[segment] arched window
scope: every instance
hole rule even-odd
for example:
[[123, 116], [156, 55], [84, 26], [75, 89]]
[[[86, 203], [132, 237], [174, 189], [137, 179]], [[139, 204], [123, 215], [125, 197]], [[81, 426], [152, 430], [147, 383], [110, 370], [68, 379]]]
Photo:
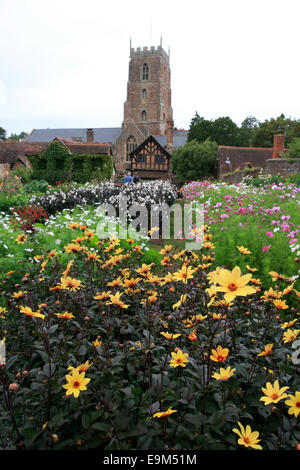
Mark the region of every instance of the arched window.
[[126, 160], [129, 161], [130, 161], [130, 154], [137, 146], [137, 142], [134, 136], [131, 135], [127, 140], [126, 143]]
[[143, 121], [147, 121], [147, 114], [145, 110], [143, 110], [141, 114], [141, 120]]
[[146, 100], [147, 98], [147, 91], [148, 90], [144, 89], [142, 91], [142, 99]]
[[147, 63], [145, 63], [143, 64], [142, 73], [142, 80], [149, 80], [149, 67]]

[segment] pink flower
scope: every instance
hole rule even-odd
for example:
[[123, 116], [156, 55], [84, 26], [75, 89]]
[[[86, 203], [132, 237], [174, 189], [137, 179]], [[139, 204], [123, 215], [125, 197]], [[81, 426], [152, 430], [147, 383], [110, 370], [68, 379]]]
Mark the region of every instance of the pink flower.
[[266, 252], [269, 251], [269, 250], [271, 246], [272, 245], [267, 245], [269, 246], [265, 246], [262, 248], [262, 252]]
[[274, 236], [273, 232], [266, 232], [266, 236], [273, 237]]

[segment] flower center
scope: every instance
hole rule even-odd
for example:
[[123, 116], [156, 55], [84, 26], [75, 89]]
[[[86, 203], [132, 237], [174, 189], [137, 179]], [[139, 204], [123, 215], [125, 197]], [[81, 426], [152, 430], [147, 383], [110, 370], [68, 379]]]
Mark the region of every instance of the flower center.
[[295, 408], [300, 408], [300, 402], [296, 402], [295, 406], [297, 407]]
[[176, 361], [179, 365], [182, 361], [182, 358], [177, 358]]
[[233, 291], [237, 290], [237, 285], [234, 283], [232, 283], [228, 285], [228, 289], [231, 291]]
[[77, 381], [76, 380], [73, 384], [74, 389], [75, 388], [78, 388], [80, 385], [81, 384]]
[[244, 436], [243, 439], [246, 444], [249, 444], [250, 442], [250, 438], [246, 436]]
[[275, 400], [278, 398], [278, 393], [273, 393], [271, 397], [274, 401]]

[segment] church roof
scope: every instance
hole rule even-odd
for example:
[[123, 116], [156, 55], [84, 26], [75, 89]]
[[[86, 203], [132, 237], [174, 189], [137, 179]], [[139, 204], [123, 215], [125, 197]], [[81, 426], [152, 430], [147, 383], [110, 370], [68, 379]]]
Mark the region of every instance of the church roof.
[[[187, 135], [183, 134], [177, 135], [178, 134], [173, 134], [173, 147], [176, 148], [185, 145], [185, 144], [187, 140]], [[163, 145], [163, 147], [167, 145], [167, 136], [165, 135], [160, 136], [154, 135], [155, 139], [159, 142], [162, 147]]]
[[[28, 138], [27, 137], [27, 142], [50, 142], [57, 137], [65, 140], [74, 141], [87, 142], [87, 128], [64, 128], [62, 129], [33, 129]], [[115, 139], [119, 137], [122, 131], [122, 127], [115, 127], [111, 128], [93, 128], [94, 136], [93, 142], [107, 142], [114, 143]]]

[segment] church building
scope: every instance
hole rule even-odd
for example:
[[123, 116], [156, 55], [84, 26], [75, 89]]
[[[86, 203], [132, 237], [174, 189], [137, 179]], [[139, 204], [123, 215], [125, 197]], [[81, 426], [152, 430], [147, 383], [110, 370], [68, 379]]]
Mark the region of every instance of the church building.
[[[171, 177], [171, 156], [173, 149], [186, 143], [188, 131], [174, 129], [173, 114], [171, 99], [171, 83], [170, 54], [163, 49], [162, 44], [156, 47], [132, 48], [130, 43], [130, 57], [126, 99], [121, 127], [117, 128], [59, 129], [34, 129], [27, 138], [27, 142], [51, 142], [54, 138], [58, 138], [80, 142], [93, 142], [111, 144], [114, 158], [115, 173], [120, 174], [130, 170], [138, 172], [144, 178]], [[134, 169], [132, 165], [132, 156], [134, 156]]]

